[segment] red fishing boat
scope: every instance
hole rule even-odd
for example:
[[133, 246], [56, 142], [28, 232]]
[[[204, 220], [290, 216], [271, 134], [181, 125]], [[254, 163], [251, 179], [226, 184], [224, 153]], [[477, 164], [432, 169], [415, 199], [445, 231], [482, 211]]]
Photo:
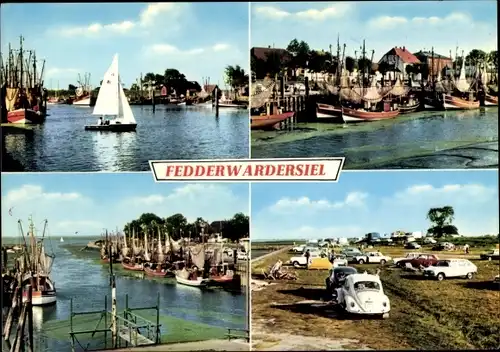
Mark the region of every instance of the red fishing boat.
[[320, 119], [334, 119], [341, 118], [342, 114], [342, 107], [338, 107], [331, 105], [319, 103], [317, 103], [317, 118]]
[[480, 106], [480, 101], [475, 101], [467, 100], [454, 96], [446, 94], [443, 94], [443, 97], [444, 107], [446, 110], [461, 109], [478, 109]]
[[153, 269], [149, 266], [144, 266], [144, 270], [146, 274], [146, 275], [156, 277], [166, 277], [169, 273], [169, 271], [160, 268], [162, 267], [158, 266], [157, 265], [156, 269]]
[[275, 125], [282, 121], [292, 117], [296, 113], [292, 112], [285, 112], [287, 113], [264, 116], [251, 116], [251, 130], [271, 130], [275, 128]]
[[220, 284], [224, 284], [232, 282], [234, 277], [232, 276], [234, 275], [219, 275], [217, 276], [211, 276], [210, 279], [212, 281], [215, 283]]
[[138, 263], [133, 264], [122, 262], [122, 266], [125, 270], [134, 271], [144, 271], [144, 266], [141, 264], [136, 264]]
[[352, 109], [350, 108], [342, 107], [342, 118], [344, 122], [353, 122], [374, 121], [390, 119], [394, 118], [400, 114], [399, 110], [385, 111], [378, 111], [374, 112], [361, 110]]
[[498, 106], [498, 98], [499, 97], [486, 94], [485, 97], [484, 102], [485, 106]]
[[45, 115], [32, 109], [17, 109], [12, 111], [8, 111], [7, 116], [7, 122], [15, 124], [42, 124], [45, 120]]

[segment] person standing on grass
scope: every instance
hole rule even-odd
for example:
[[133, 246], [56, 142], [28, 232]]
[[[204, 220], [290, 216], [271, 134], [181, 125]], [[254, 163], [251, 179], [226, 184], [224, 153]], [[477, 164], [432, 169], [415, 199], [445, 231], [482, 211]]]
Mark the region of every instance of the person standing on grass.
[[308, 248], [305, 253], [306, 261], [306, 269], [308, 269], [309, 265], [310, 252]]

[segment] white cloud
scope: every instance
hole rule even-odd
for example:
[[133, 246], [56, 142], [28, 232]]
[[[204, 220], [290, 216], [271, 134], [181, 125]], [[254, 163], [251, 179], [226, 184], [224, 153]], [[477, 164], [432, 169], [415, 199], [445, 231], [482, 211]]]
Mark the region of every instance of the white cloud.
[[381, 16], [371, 19], [368, 23], [369, 27], [376, 29], [391, 29], [403, 26], [410, 26], [416, 28], [423, 28], [429, 26], [434, 26], [447, 27], [451, 25], [473, 25], [473, 19], [467, 14], [458, 12], [454, 12], [449, 15], [444, 17], [431, 16], [427, 17], [418, 17], [408, 18], [400, 16]]
[[343, 238], [341, 237], [349, 238], [361, 236], [363, 231], [359, 226], [329, 226], [325, 227], [303, 226], [290, 229], [286, 229], [277, 227], [270, 228], [266, 226], [261, 228], [254, 225], [252, 225], [251, 234], [251, 238], [258, 240], [288, 239], [286, 240], [300, 239], [336, 238]]
[[195, 48], [186, 50], [182, 50], [178, 48], [175, 46], [168, 44], [155, 44], [150, 46], [148, 52], [156, 54], [160, 54], [183, 55], [197, 55], [202, 53], [206, 50], [202, 48]]
[[7, 206], [24, 202], [30, 201], [71, 201], [84, 200], [83, 196], [79, 193], [75, 192], [64, 193], [60, 192], [46, 192], [42, 187], [38, 185], [33, 185], [27, 184], [15, 189], [11, 190], [5, 195], [4, 200]]
[[420, 184], [411, 186], [400, 192], [395, 193], [391, 199], [387, 199], [386, 202], [391, 202], [395, 201], [399, 203], [412, 203], [423, 202], [428, 204], [445, 203], [447, 202], [451, 204], [456, 203], [475, 203], [488, 201], [498, 193], [498, 190], [494, 188], [490, 188], [480, 184], [448, 184], [441, 187], [435, 187], [429, 184]]
[[278, 20], [287, 18], [291, 18], [299, 20], [305, 20], [322, 21], [331, 18], [338, 18], [346, 14], [351, 9], [351, 4], [343, 3], [337, 3], [339, 4], [332, 5], [322, 9], [311, 9], [295, 12], [289, 12], [274, 6], [256, 6], [254, 12], [257, 16], [270, 19]]
[[219, 44], [215, 44], [212, 48], [213, 51], [221, 51], [228, 50], [230, 47], [230, 45], [225, 43], [217, 43]]
[[287, 198], [283, 198], [279, 200], [269, 208], [273, 211], [278, 212], [294, 212], [300, 210], [313, 210], [336, 209], [347, 207], [361, 207], [365, 205], [365, 200], [368, 196], [368, 194], [361, 192], [352, 192], [347, 194], [344, 200], [335, 202], [331, 202], [327, 200], [312, 200], [306, 196], [295, 199]]
[[119, 34], [138, 33], [138, 27], [145, 28], [152, 27], [156, 24], [158, 19], [162, 19], [165, 23], [166, 20], [171, 25], [180, 16], [181, 16], [188, 4], [170, 3], [152, 3], [147, 5], [147, 7], [139, 13], [137, 20], [129, 20], [129, 19], [118, 22], [106, 24], [98, 23], [93, 23], [85, 26], [67, 27], [60, 28], [54, 31], [62, 36], [68, 37], [87, 36], [99, 36], [105, 34]]

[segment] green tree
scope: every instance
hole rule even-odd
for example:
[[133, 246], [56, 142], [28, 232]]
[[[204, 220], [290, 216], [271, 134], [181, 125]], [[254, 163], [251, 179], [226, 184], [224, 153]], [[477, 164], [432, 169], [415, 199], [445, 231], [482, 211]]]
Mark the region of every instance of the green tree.
[[244, 87], [248, 85], [249, 76], [245, 72], [239, 65], [233, 66], [228, 65], [225, 69], [225, 83], [229, 85], [234, 91], [237, 96], [239, 89]]
[[68, 91], [72, 93], [74, 93], [76, 91], [77, 87], [75, 85], [71, 84], [69, 84], [68, 87]]
[[186, 232], [187, 227], [188, 223], [186, 218], [185, 218], [183, 214], [179, 213], [178, 213], [166, 218], [165, 221], [166, 227], [169, 234], [172, 238], [176, 240], [182, 237]]
[[427, 219], [429, 219], [433, 225], [428, 229], [427, 233], [439, 238], [447, 235], [458, 234], [458, 230], [452, 223], [454, 216], [454, 211], [453, 207], [449, 206], [445, 206], [440, 208], [432, 208], [428, 211], [427, 215]]
[[310, 51], [311, 51], [309, 46], [306, 42], [302, 41], [299, 42], [297, 39], [293, 39], [289, 44], [286, 49], [290, 53], [292, 57], [290, 62], [288, 63], [288, 67], [293, 69], [302, 68], [306, 68], [309, 58]]
[[355, 59], [349, 56], [348, 55], [345, 59], [345, 69], [349, 72], [353, 72], [356, 67], [356, 63]]
[[227, 221], [222, 231], [224, 236], [232, 241], [236, 241], [240, 239], [248, 236], [249, 232], [249, 217], [242, 213], [236, 213], [231, 219]]
[[487, 54], [483, 51], [478, 49], [474, 49], [466, 56], [465, 61], [466, 59], [466, 65], [475, 66], [485, 62], [487, 58]]

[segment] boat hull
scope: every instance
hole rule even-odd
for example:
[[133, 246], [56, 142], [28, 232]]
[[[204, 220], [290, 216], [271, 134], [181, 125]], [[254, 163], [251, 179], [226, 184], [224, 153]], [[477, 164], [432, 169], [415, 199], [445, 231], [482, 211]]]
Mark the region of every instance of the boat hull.
[[271, 130], [275, 129], [275, 125], [282, 121], [292, 117], [296, 113], [292, 112], [286, 112], [288, 113], [274, 115], [264, 116], [255, 116], [251, 117], [251, 130]]
[[334, 105], [322, 104], [318, 103], [317, 106], [317, 110], [316, 114], [318, 119], [341, 119], [342, 115], [342, 108], [333, 106]]
[[176, 275], [176, 282], [183, 285], [194, 287], [203, 287], [207, 285], [207, 281], [205, 279], [199, 278], [196, 280], [192, 280], [184, 279]]
[[16, 109], [18, 110], [11, 111], [7, 113], [7, 119], [8, 123], [19, 124], [42, 124], [45, 120], [45, 115], [41, 113], [35, 111], [31, 109]]
[[498, 97], [496, 96], [486, 95], [484, 101], [484, 105], [487, 106], [498, 106]]
[[449, 95], [444, 94], [443, 96], [444, 108], [447, 110], [451, 110], [464, 109], [468, 110], [473, 109], [478, 109], [480, 106], [480, 102], [478, 101], [471, 102], [460, 98]]
[[85, 126], [85, 130], [94, 131], [99, 131], [120, 132], [131, 132], [136, 131], [137, 124], [111, 124], [107, 125], [87, 125]]
[[144, 267], [144, 272], [145, 270], [146, 275], [154, 277], [165, 277], [170, 273], [167, 271], [163, 271], [165, 272], [154, 270], [148, 267]]
[[144, 271], [144, 267], [141, 265], [131, 265], [121, 262], [122, 266], [125, 270], [134, 271]]
[[409, 106], [400, 106], [398, 109], [401, 115], [402, 114], [407, 114], [412, 113], [416, 111], [417, 111], [420, 106], [420, 103], [415, 104], [417, 105]]
[[[53, 304], [57, 302], [57, 298], [55, 289], [50, 291], [32, 291], [32, 305], [35, 306], [43, 306]], [[23, 302], [26, 302], [28, 299], [28, 292], [24, 290], [23, 295]]]
[[79, 106], [90, 106], [91, 104], [91, 97], [89, 96], [81, 99], [75, 100], [73, 101], [72, 105]]
[[397, 110], [385, 112], [375, 112], [361, 111], [353, 109], [342, 107], [342, 118], [344, 122], [359, 122], [374, 121], [385, 120], [394, 118], [398, 116], [400, 112]]
[[243, 109], [247, 109], [247, 105], [235, 104], [227, 104], [221, 103], [217, 106], [219, 106], [219, 108], [232, 108]]

